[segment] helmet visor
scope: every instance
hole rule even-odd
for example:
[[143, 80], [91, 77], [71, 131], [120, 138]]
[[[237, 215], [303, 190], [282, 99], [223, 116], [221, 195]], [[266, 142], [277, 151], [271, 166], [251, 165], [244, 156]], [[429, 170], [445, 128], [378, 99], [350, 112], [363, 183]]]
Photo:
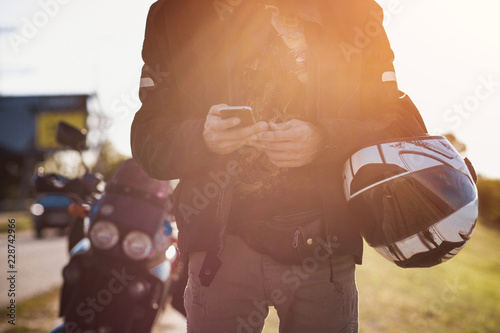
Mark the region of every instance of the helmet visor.
[[475, 187], [468, 176], [451, 167], [444, 165], [440, 165], [409, 174], [394, 178], [365, 190], [354, 197], [349, 202], [350, 208], [356, 215], [361, 227], [364, 238], [371, 246], [375, 246], [391, 244], [423, 231], [476, 199], [477, 195]]

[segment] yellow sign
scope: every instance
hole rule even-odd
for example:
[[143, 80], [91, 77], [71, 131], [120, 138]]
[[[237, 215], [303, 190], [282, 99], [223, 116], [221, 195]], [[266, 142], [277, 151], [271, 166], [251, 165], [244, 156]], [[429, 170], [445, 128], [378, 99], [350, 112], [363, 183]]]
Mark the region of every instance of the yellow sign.
[[66, 122], [80, 129], [87, 128], [86, 121], [87, 113], [84, 111], [48, 111], [38, 113], [37, 118], [35, 144], [38, 149], [48, 149], [61, 148], [61, 145], [56, 140], [57, 127], [60, 121]]

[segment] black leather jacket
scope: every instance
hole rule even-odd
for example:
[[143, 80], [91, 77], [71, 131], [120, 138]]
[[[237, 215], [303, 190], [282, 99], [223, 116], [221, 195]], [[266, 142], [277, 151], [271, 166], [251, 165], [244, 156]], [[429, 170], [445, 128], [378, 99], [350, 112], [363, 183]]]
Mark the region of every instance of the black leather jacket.
[[[155, 179], [180, 179], [174, 198], [176, 218], [180, 229], [180, 249], [185, 254], [192, 251], [207, 250], [217, 253], [222, 249], [232, 197], [233, 180], [239, 169], [236, 155], [218, 155], [208, 151], [202, 137], [204, 122], [210, 106], [223, 103], [232, 104], [233, 97], [228, 79], [229, 64], [232, 56], [228, 51], [228, 43], [241, 43], [242, 47], [250, 47], [258, 42], [260, 25], [247, 19], [266, 2], [250, 0], [230, 1], [221, 6], [222, 1], [160, 0], [153, 4], [148, 15], [143, 51], [144, 64], [141, 80], [140, 96], [142, 104], [133, 121], [131, 139], [133, 157]], [[311, 50], [310, 84], [308, 98], [313, 106], [309, 120], [321, 128], [325, 137], [324, 152], [313, 162], [315, 181], [322, 196], [333, 254], [353, 254], [361, 263], [362, 239], [348, 212], [343, 191], [342, 167], [347, 158], [358, 148], [386, 138], [408, 136], [422, 133], [420, 126], [408, 110], [400, 103], [393, 65], [393, 53], [381, 24], [382, 10], [374, 0], [320, 0], [307, 2], [308, 10], [316, 13], [318, 19], [309, 21], [304, 30]]]

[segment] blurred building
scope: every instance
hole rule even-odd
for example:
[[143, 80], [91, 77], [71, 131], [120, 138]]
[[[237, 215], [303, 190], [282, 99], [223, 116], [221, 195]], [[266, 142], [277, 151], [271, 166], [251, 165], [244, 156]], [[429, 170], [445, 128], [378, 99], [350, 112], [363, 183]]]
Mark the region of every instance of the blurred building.
[[26, 200], [33, 196], [32, 190], [31, 179], [34, 173], [36, 164], [55, 151], [63, 148], [56, 141], [56, 129], [59, 121], [64, 121], [80, 128], [87, 128], [88, 103], [92, 96], [84, 94], [80, 95], [28, 96], [0, 96], [0, 210], [26, 209]]

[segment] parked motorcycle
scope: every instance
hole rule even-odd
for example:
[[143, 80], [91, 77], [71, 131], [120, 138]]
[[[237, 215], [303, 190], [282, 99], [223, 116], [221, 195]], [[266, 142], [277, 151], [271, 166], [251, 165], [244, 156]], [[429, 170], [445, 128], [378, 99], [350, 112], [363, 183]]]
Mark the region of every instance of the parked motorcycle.
[[170, 289], [178, 278], [180, 269], [178, 252], [176, 244], [177, 229], [169, 214], [170, 205], [170, 184], [166, 181], [153, 180], [147, 176], [132, 158], [122, 163], [106, 186], [104, 194], [100, 200], [92, 205], [90, 212], [90, 224], [87, 235], [72, 249], [70, 261], [63, 271], [64, 282], [61, 295], [60, 316], [64, 317], [64, 323], [51, 332], [96, 332], [103, 333], [125, 332], [143, 333], [150, 332], [168, 301]]
[[[102, 175], [90, 172], [88, 168], [81, 157], [82, 164], [85, 168], [85, 172], [83, 176], [74, 178], [68, 178], [56, 173], [45, 173], [43, 168], [38, 169], [34, 177], [34, 186], [38, 196], [30, 210], [32, 214], [37, 238], [42, 237], [42, 230], [47, 227], [55, 227], [63, 230], [68, 228], [68, 249], [71, 250], [84, 236], [84, 230], [86, 215], [80, 208], [83, 207], [89, 207], [91, 203], [98, 200], [104, 189], [104, 183]], [[85, 147], [86, 133], [66, 123], [62, 122], [58, 125], [57, 132], [57, 141], [66, 146], [81, 153]]]
[[67, 229], [72, 228], [75, 223], [77, 223], [75, 215], [70, 214], [68, 210], [72, 203], [71, 197], [61, 193], [45, 193], [37, 196], [36, 200], [34, 202], [30, 207], [35, 233], [35, 237], [39, 239], [43, 237], [43, 230], [49, 228], [58, 228], [61, 235], [65, 235]]

